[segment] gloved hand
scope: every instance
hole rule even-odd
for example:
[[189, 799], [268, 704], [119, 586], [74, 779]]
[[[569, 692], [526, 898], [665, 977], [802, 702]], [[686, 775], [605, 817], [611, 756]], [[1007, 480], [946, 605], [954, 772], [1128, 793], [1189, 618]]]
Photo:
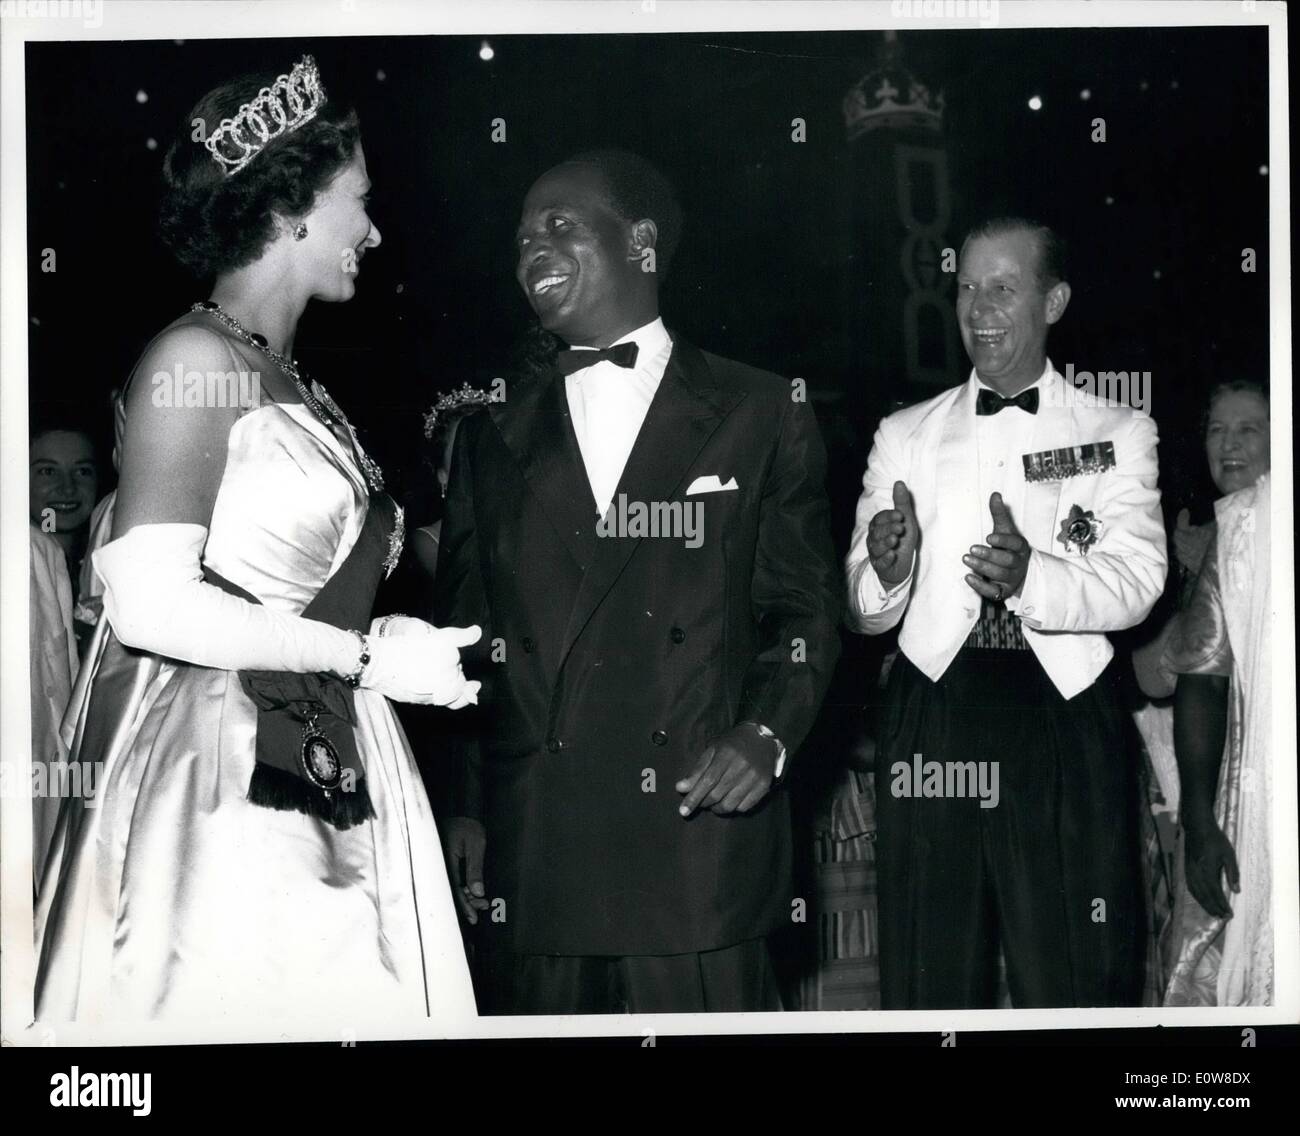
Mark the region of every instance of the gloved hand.
[[360, 687], [372, 689], [395, 701], [439, 705], [454, 709], [476, 702], [481, 682], [465, 680], [458, 649], [476, 643], [482, 634], [479, 626], [436, 628], [421, 620], [400, 616], [388, 620], [380, 633], [381, 620], [372, 621], [369, 641], [371, 660], [361, 675]]

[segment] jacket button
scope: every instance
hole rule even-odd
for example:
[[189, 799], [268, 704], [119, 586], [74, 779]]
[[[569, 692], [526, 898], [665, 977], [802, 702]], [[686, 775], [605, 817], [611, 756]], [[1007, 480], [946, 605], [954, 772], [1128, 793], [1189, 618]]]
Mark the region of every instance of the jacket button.
[[526, 635], [522, 640], [522, 645], [525, 652], [530, 654], [534, 649], [536, 644], [532, 637]]
[[553, 737], [547, 739], [545, 743], [545, 747], [548, 752], [553, 754], [559, 752], [561, 748], [561, 742], [557, 739]]
[[686, 639], [686, 633], [682, 628], [674, 626], [670, 631], [670, 637], [673, 643], [680, 644]]
[[663, 730], [657, 730], [651, 735], [651, 740], [655, 745], [660, 746], [666, 745], [668, 740], [668, 735]]

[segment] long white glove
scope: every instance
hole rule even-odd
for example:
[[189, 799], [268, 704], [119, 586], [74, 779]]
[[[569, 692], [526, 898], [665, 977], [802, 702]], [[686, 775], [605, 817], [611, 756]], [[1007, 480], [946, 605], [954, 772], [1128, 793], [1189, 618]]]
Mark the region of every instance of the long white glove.
[[[162, 523], [140, 525], [94, 552], [94, 565], [105, 583], [104, 611], [118, 639], [127, 646], [208, 667], [233, 670], [256, 669], [304, 673], [327, 672], [346, 677], [356, 670], [360, 653], [357, 635], [321, 622], [255, 605], [203, 581], [200, 560], [208, 529], [196, 523]], [[371, 660], [359, 684], [396, 700], [448, 705], [476, 700], [478, 683], [466, 683], [460, 669], [456, 644], [476, 641], [479, 629], [429, 629], [425, 635], [384, 637], [370, 641]]]

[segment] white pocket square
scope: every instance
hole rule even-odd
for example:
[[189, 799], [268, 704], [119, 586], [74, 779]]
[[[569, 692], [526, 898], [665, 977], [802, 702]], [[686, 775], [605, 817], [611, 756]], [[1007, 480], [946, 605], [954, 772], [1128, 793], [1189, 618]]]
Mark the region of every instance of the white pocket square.
[[708, 475], [696, 478], [686, 491], [686, 495], [691, 495], [738, 490], [738, 485], [733, 475], [726, 483], [722, 483], [717, 475]]

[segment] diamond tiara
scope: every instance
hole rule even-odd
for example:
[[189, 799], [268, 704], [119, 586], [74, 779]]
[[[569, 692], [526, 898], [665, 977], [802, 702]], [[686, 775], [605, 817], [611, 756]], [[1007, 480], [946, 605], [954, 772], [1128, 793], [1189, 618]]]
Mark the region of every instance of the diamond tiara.
[[424, 436], [431, 440], [440, 420], [464, 410], [481, 407], [492, 403], [504, 401], [504, 393], [495, 389], [490, 392], [475, 388], [467, 382], [458, 390], [440, 395], [433, 406], [424, 416]]
[[271, 87], [263, 87], [252, 101], [241, 106], [233, 118], [224, 119], [204, 143], [227, 177], [240, 171], [274, 139], [294, 131], [314, 118], [327, 99], [314, 58], [305, 54], [289, 74], [281, 74]]

